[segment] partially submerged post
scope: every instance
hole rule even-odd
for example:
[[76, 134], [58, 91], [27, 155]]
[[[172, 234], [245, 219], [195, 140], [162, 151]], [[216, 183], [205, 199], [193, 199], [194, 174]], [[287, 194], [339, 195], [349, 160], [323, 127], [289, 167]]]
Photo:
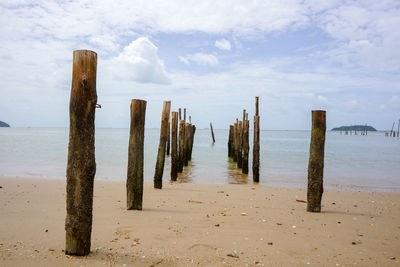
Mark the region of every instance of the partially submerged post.
[[65, 254], [82, 256], [90, 253], [91, 243], [92, 218], [94, 177], [96, 172], [95, 153], [95, 110], [97, 102], [96, 84], [97, 56], [95, 52], [87, 50], [77, 50], [73, 52], [73, 67], [72, 82], [70, 100], [70, 128], [68, 152], [68, 160], [66, 174], [67, 183], [66, 188], [66, 205], [67, 213], [65, 223], [66, 237], [65, 250]]
[[179, 169], [178, 158], [177, 137], [178, 131], [177, 133], [178, 127], [178, 112], [172, 112], [171, 123], [171, 180], [176, 182], [177, 178]]
[[326, 112], [322, 110], [313, 110], [312, 113], [312, 124], [311, 139], [309, 156], [308, 173], [308, 179], [307, 202], [307, 212], [321, 212], [321, 200], [323, 192], [323, 179], [324, 157], [325, 138], [326, 126]]
[[242, 162], [243, 156], [242, 152], [243, 152], [242, 146], [243, 134], [243, 123], [244, 122], [240, 121], [238, 123], [238, 130], [237, 147], [237, 168], [242, 168]]
[[253, 181], [255, 182], [259, 182], [259, 167], [260, 155], [259, 157], [260, 149], [260, 145], [259, 140], [260, 142], [259, 123], [260, 119], [259, 114], [259, 97], [255, 97], [255, 107], [254, 126], [253, 147], [253, 165], [252, 163]]
[[228, 148], [228, 157], [232, 157], [233, 140], [233, 125], [230, 125], [229, 130]]
[[210, 126], [211, 132], [213, 143], [215, 143], [215, 139], [213, 129], [212, 124], [210, 121]]
[[167, 135], [167, 142], [166, 155], [169, 156], [170, 154], [170, 130], [171, 126], [170, 122], [168, 122]]
[[189, 161], [191, 161], [192, 155], [193, 145], [194, 141], [194, 137], [196, 129], [195, 125], [191, 125], [191, 132], [190, 147], [189, 157]]
[[183, 169], [183, 164], [184, 156], [183, 158], [184, 152], [184, 146], [185, 128], [185, 121], [181, 120], [179, 122], [179, 140], [178, 151], [179, 149], [178, 156], [179, 160], [178, 161], [178, 172], [182, 173]]
[[164, 167], [165, 157], [167, 138], [168, 124], [170, 111], [171, 101], [164, 101], [163, 105], [162, 114], [161, 125], [160, 134], [160, 138], [158, 150], [157, 160], [155, 169], [154, 180], [154, 188], [161, 189], [162, 187], [162, 179]]
[[185, 131], [184, 144], [183, 161], [184, 166], [188, 166], [189, 156], [190, 146], [191, 130], [191, 126], [189, 123], [185, 123]]
[[130, 134], [129, 139], [128, 162], [127, 181], [126, 185], [127, 193], [127, 209], [130, 210], [136, 209], [137, 210], [142, 210], [143, 190], [143, 176], [144, 154], [144, 137], [145, 125], [146, 101], [137, 99], [133, 99], [131, 102], [130, 113], [131, 111]]
[[237, 162], [237, 123], [234, 123], [233, 130], [233, 137], [232, 144], [233, 142], [232, 146], [233, 148], [232, 153], [232, 157], [234, 162]]
[[243, 150], [242, 169], [242, 173], [244, 174], [248, 174], [248, 164], [249, 146], [249, 121], [247, 120], [244, 121], [243, 134]]
[[398, 124], [397, 137], [399, 137], [400, 129], [400, 121], [399, 119]]

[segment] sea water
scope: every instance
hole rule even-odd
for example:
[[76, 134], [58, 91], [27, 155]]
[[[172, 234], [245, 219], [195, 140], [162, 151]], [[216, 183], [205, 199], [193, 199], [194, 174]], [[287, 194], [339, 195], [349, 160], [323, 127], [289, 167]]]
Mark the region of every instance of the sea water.
[[[342, 135], [338, 132], [326, 131], [324, 182], [325, 187], [335, 189], [400, 192], [400, 138], [385, 137], [383, 132], [369, 132], [367, 136], [355, 135]], [[65, 128], [0, 128], [0, 177], [59, 179], [65, 179], [67, 161], [69, 129]], [[260, 131], [260, 183], [264, 185], [305, 188], [307, 184], [307, 173], [310, 138], [310, 131]], [[178, 178], [178, 182], [186, 182], [206, 184], [252, 183], [251, 157], [252, 148], [250, 144], [249, 175], [243, 175], [232, 160], [228, 159], [227, 152], [228, 130], [215, 130], [216, 143], [212, 144], [210, 129], [196, 129], [191, 163]], [[97, 169], [95, 180], [126, 181], [129, 129], [111, 129], [97, 128], [95, 138], [96, 145], [95, 149]], [[160, 129], [145, 129], [144, 164], [144, 180], [149, 181], [153, 180]], [[170, 178], [170, 156], [166, 158], [163, 178], [166, 183]], [[250, 131], [250, 143], [254, 134]]]

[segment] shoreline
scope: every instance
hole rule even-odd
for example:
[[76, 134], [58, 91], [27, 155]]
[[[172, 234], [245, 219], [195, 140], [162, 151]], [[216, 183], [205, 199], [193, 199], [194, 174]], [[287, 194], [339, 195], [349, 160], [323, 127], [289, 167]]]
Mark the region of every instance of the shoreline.
[[[72, 257], [64, 255], [65, 180], [16, 179], [0, 177], [0, 241], [0, 265], [5, 266], [103, 266], [189, 266], [193, 265], [208, 266], [275, 266], [279, 265], [292, 266], [338, 266], [359, 264], [363, 266], [396, 265], [400, 262], [399, 248], [400, 244], [400, 193], [361, 192], [326, 190], [323, 196], [321, 214], [305, 212], [306, 204], [295, 200], [306, 200], [306, 189], [270, 187], [262, 185], [210, 185], [164, 182], [162, 190], [153, 189], [151, 181], [144, 184], [143, 211], [126, 211], [125, 206], [125, 183], [121, 181], [95, 181], [94, 193], [92, 253], [85, 257]], [[240, 258], [231, 257], [227, 254], [235, 255]]]

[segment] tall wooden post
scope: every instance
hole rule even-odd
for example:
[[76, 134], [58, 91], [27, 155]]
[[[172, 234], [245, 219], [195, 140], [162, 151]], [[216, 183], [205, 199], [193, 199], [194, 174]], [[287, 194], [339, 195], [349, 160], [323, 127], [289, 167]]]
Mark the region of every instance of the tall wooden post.
[[183, 119], [186, 123], [186, 108], [184, 108], [184, 114]]
[[323, 192], [323, 179], [324, 157], [325, 138], [326, 126], [326, 112], [322, 110], [313, 110], [312, 113], [312, 125], [311, 138], [309, 159], [308, 170], [308, 180], [307, 203], [307, 211], [312, 212], [321, 212], [321, 200]]
[[184, 166], [188, 166], [189, 156], [189, 144], [190, 140], [191, 128], [189, 123], [185, 123], [185, 131], [184, 142], [183, 147], [184, 145], [183, 152], [183, 162]]
[[95, 110], [97, 102], [96, 83], [97, 61], [97, 53], [87, 50], [78, 50], [73, 52], [73, 69], [69, 111], [70, 113], [70, 127], [68, 153], [68, 160], [66, 174], [67, 181], [66, 190], [66, 205], [67, 213], [65, 223], [66, 236], [65, 253], [69, 255], [77, 255], [82, 256], [90, 253], [91, 243], [92, 218], [94, 177], [96, 172], [95, 153]]
[[127, 209], [130, 210], [136, 209], [137, 210], [142, 210], [143, 192], [144, 147], [145, 116], [147, 102], [143, 100], [133, 99], [131, 102], [130, 113], [131, 111], [130, 134], [129, 139], [128, 160], [127, 181], [126, 185], [127, 193]]
[[165, 157], [167, 138], [168, 124], [170, 111], [171, 101], [164, 101], [163, 105], [161, 122], [160, 137], [158, 152], [156, 165], [155, 169], [154, 180], [154, 188], [161, 189], [162, 187], [162, 179], [164, 167]]
[[237, 162], [237, 133], [238, 135], [237, 127], [238, 129], [237, 123], [234, 123], [233, 130], [233, 148], [232, 153], [233, 161], [236, 162]]
[[240, 121], [238, 123], [238, 132], [237, 149], [237, 168], [242, 168], [242, 162], [243, 156], [242, 152], [243, 152], [242, 148], [243, 132], [243, 123], [244, 122]]
[[211, 132], [213, 143], [215, 143], [215, 139], [213, 129], [212, 124], [210, 121], [210, 126]]
[[232, 151], [233, 135], [233, 125], [230, 125], [229, 130], [228, 146], [228, 157], [232, 157]]
[[242, 169], [242, 173], [244, 174], [248, 174], [248, 165], [249, 147], [249, 121], [247, 120], [244, 121], [243, 132], [243, 150]]
[[181, 115], [181, 108], [178, 109], [179, 115], [179, 121], [182, 120]]
[[253, 147], [253, 165], [252, 163], [253, 181], [255, 182], [259, 182], [259, 175], [260, 155], [260, 128], [259, 121], [260, 123], [259, 110], [259, 97], [255, 97], [255, 107], [254, 126]]
[[190, 149], [189, 156], [189, 160], [190, 162], [192, 158], [192, 154], [194, 139], [194, 137], [196, 129], [195, 125], [192, 125], [191, 130], [191, 134]]
[[178, 158], [177, 136], [178, 132], [178, 112], [172, 112], [171, 125], [171, 180], [176, 182], [177, 178], [179, 169]]
[[400, 129], [400, 119], [398, 122], [398, 126], [397, 137], [399, 137]]
[[170, 154], [170, 130], [171, 126], [170, 122], [168, 122], [167, 135], [167, 142], [166, 155], [169, 156]]
[[179, 161], [178, 160], [179, 164], [178, 172], [182, 173], [183, 171], [184, 150], [184, 146], [185, 130], [185, 121], [181, 120], [179, 122], [179, 143], [178, 147], [179, 151], [178, 153]]

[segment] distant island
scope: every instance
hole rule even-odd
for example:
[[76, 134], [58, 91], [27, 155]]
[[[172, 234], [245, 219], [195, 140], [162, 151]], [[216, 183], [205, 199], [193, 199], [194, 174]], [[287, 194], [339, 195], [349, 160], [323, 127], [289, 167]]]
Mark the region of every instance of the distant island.
[[10, 127], [10, 125], [2, 121], [0, 121], [0, 127]]
[[370, 126], [360, 125], [355, 125], [351, 126], [343, 126], [337, 127], [332, 129], [332, 131], [364, 131], [366, 129], [368, 131], [377, 131], [374, 127]]

